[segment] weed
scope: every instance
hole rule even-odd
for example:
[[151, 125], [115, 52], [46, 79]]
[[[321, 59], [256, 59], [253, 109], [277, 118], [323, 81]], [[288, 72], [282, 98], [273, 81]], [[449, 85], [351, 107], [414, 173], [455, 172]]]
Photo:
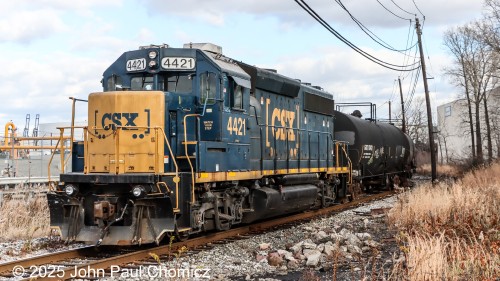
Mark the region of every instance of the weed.
[[315, 271], [311, 269], [308, 269], [303, 271], [301, 277], [300, 275], [299, 281], [320, 281], [321, 279], [320, 277], [316, 275]]
[[17, 196], [13, 196], [10, 198], [5, 198], [0, 208], [0, 241], [5, 241], [23, 239], [32, 239], [49, 235], [49, 212], [47, 202], [45, 197], [38, 197], [26, 198]]
[[405, 259], [394, 264], [390, 279], [397, 280], [403, 276], [411, 280], [454, 280], [459, 279], [488, 280], [500, 276], [500, 255], [499, 251], [500, 225], [500, 177], [500, 164], [496, 163], [488, 167], [474, 170], [464, 175], [461, 179], [449, 184], [426, 185], [400, 196], [397, 203], [389, 213], [389, 222], [399, 229], [398, 239], [401, 251], [405, 255]]

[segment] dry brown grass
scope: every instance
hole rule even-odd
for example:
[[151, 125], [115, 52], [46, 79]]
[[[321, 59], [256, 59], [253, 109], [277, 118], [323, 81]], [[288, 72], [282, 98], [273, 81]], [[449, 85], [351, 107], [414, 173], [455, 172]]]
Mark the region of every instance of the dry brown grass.
[[407, 267], [401, 275], [405, 275], [411, 280], [488, 280], [500, 276], [500, 176], [500, 164], [495, 164], [485, 169], [475, 170], [465, 175], [462, 179], [451, 185], [442, 184], [434, 186], [426, 185], [401, 196], [398, 202], [389, 214], [389, 221], [399, 228], [402, 248], [406, 254], [406, 263]]
[[[438, 164], [436, 168], [438, 176], [453, 177], [455, 178], [463, 175], [463, 168], [456, 165], [442, 164]], [[431, 176], [431, 165], [429, 164], [424, 164], [416, 168], [418, 174], [427, 175]]]
[[34, 197], [29, 199], [19, 198], [5, 198], [1, 207], [0, 208], [0, 242], [22, 239], [31, 239], [49, 235], [49, 212], [47, 202], [45, 197]]

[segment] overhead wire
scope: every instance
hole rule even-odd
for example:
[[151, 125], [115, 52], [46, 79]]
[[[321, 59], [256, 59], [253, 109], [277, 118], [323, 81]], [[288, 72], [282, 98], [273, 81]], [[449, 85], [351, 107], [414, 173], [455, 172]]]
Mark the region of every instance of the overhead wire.
[[413, 86], [409, 95], [409, 99], [407, 96], [407, 101], [403, 104], [405, 104], [405, 112], [408, 112], [409, 108], [411, 107], [412, 101], [413, 100], [417, 85], [421, 70], [421, 68], [418, 68], [417, 70], [413, 84]]
[[379, 105], [376, 109], [378, 110], [384, 105], [388, 103], [388, 101], [385, 101], [385, 102]]
[[[425, 38], [425, 34], [422, 34], [423, 40], [422, 39], [424, 47], [427, 54], [429, 54], [428, 48], [426, 42]], [[429, 55], [427, 55], [427, 60], [428, 58], [430, 68], [432, 73], [434, 73], [434, 71], [431, 60]]]
[[397, 7], [404, 12], [408, 13], [406, 14], [415, 15], [416, 17], [416, 14], [409, 12], [402, 8], [393, 0], [390, 1]]
[[418, 11], [422, 16], [425, 23], [425, 16], [421, 11], [417, 5], [415, 1], [416, 0], [412, 0], [414, 4], [414, 5]]
[[[406, 99], [403, 105], [406, 112], [408, 112], [412, 104], [413, 99], [415, 94], [418, 81], [420, 76], [421, 68], [421, 67], [417, 69], [416, 74], [415, 72], [411, 72], [411, 76], [409, 84], [408, 93], [407, 91]], [[418, 50], [420, 49], [416, 48], [415, 51], [415, 58], [416, 58]], [[408, 73], [407, 78], [409, 75]]]
[[400, 16], [396, 14], [390, 10], [385, 6], [378, 0], [376, 0], [384, 9], [393, 15], [401, 19], [406, 20], [411, 20]]
[[[414, 45], [410, 47], [407, 45], [405, 49], [396, 49], [376, 35], [355, 17], [351, 14], [351, 13], [344, 5], [341, 0], [335, 0], [335, 1], [341, 8], [347, 12], [347, 13], [351, 18], [365, 34], [366, 34], [374, 41], [383, 47], [392, 51], [394, 51], [402, 53], [416, 47], [417, 44]], [[411, 24], [411, 19], [409, 19], [409, 20]]]
[[392, 70], [399, 71], [412, 71], [420, 67], [419, 62], [417, 67], [416, 64], [410, 65], [398, 65], [387, 62], [377, 58], [364, 51], [344, 37], [327, 23], [324, 19], [320, 16], [303, 0], [294, 0], [297, 4], [320, 24], [337, 38], [347, 45], [352, 49], [366, 58], [375, 63], [381, 66]]
[[391, 98], [388, 100], [393, 101], [395, 94], [396, 82], [397, 80], [395, 79], [393, 83], [393, 90], [392, 88]]
[[[414, 60], [414, 63], [417, 62], [418, 54], [417, 56], [418, 50], [418, 48], [415, 48], [413, 56]], [[404, 80], [411, 74], [408, 71], [405, 76], [401, 79]], [[415, 33], [412, 33], [412, 40], [413, 42], [414, 38]], [[409, 60], [411, 56], [409, 54], [408, 58], [408, 62], [405, 63], [409, 63]], [[421, 62], [419, 61], [418, 61], [419, 63]]]
[[[410, 23], [408, 29], [408, 33], [406, 42], [407, 50], [410, 40], [410, 33], [412, 34], [411, 41], [410, 45], [415, 45], [416, 46], [418, 42], [416, 42], [413, 44], [413, 41], [415, 33], [410, 31], [413, 29], [412, 28], [412, 22], [410, 19]], [[403, 59], [403, 65], [409, 63], [410, 57], [410, 50], [408, 50], [408, 54], [405, 52]], [[415, 55], [414, 59], [416, 59], [416, 52]], [[417, 50], [416, 48], [415, 50]], [[401, 77], [401, 74], [400, 75]]]

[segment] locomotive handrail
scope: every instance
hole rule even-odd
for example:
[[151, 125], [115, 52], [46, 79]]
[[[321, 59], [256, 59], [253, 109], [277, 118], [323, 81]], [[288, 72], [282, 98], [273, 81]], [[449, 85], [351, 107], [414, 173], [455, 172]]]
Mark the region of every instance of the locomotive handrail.
[[[49, 191], [53, 191], [54, 190], [52, 185], [50, 184], [51, 182], [51, 169], [50, 169], [53, 158], [55, 154], [55, 150], [54, 150], [51, 155], [51, 158], [49, 159], [48, 168], [48, 177], [49, 187]], [[55, 148], [56, 147], [59, 145], [59, 144], [61, 140], [60, 137], [57, 141]]]
[[175, 167], [175, 174], [174, 182], [176, 186], [176, 209], [180, 208], [179, 207], [179, 178], [178, 165], [174, 155], [167, 137], [165, 132], [163, 128], [161, 127], [155, 127], [155, 131], [159, 130], [157, 129], [161, 130], [162, 133], [166, 142], [169, 152]]
[[120, 161], [119, 152], [120, 154], [119, 146], [120, 140], [119, 136], [121, 129], [121, 127], [116, 127], [116, 130], [113, 130], [113, 131], [115, 135], [115, 174], [119, 174], [120, 170], [120, 164], [119, 159]]
[[[158, 127], [138, 126], [115, 126], [111, 134], [118, 135], [117, 131], [125, 129], [131, 130], [129, 129], [154, 129], [155, 131], [155, 139], [158, 139], [158, 134], [157, 129], [161, 130], [165, 140], [166, 140], [167, 146], [172, 157], [173, 157], [174, 165], [176, 167], [176, 171], [178, 171], [178, 168], [176, 160], [167, 137], [166, 136], [165, 132], [162, 127]], [[90, 129], [96, 130], [104, 130], [104, 128], [94, 126]], [[155, 172], [160, 173], [158, 166], [159, 165], [155, 165]], [[157, 164], [160, 159], [158, 158], [159, 153], [155, 153], [157, 158], [155, 164], [156, 162]], [[119, 139], [120, 138], [116, 137], [115, 143], [119, 143]], [[89, 129], [88, 127], [83, 127], [87, 132]], [[159, 152], [157, 150], [157, 145], [155, 148], [155, 152]], [[115, 147], [118, 146], [117, 144]], [[117, 161], [116, 158], [115, 161]], [[114, 162], [117, 163], [119, 162]]]
[[341, 146], [342, 150], [344, 153], [348, 162], [349, 172], [349, 176], [348, 174], [349, 179], [349, 183], [352, 183], [352, 161], [351, 161], [345, 148], [347, 144], [347, 142], [341, 143], [343, 142], [339, 142], [339, 144], [343, 144]]
[[[60, 136], [57, 141], [56, 148], [61, 144], [60, 150], [65, 151], [64, 140], [68, 137], [64, 137], [64, 129], [67, 128], [75, 129], [76, 128], [82, 128], [84, 131], [84, 142], [85, 150], [86, 154], [84, 158], [85, 164], [84, 162], [85, 173], [87, 173], [88, 161], [88, 135], [89, 127], [85, 126], [74, 126], [70, 127], [58, 127], [60, 130]], [[176, 186], [176, 207], [178, 210], [178, 192], [179, 188], [178, 183], [179, 183], [178, 166], [175, 156], [172, 151], [171, 146], [166, 135], [164, 130], [160, 127], [154, 127], [155, 131], [155, 138], [158, 139], [158, 129], [161, 130], [165, 140], [171, 157], [175, 167], [175, 175], [174, 182]], [[115, 163], [118, 163], [119, 155], [118, 142], [119, 144], [119, 132], [124, 126], [116, 126], [112, 133], [116, 135], [115, 144]], [[158, 144], [155, 147], [156, 162], [155, 160], [155, 172], [159, 173], [158, 165], [159, 161]], [[53, 158], [55, 154], [55, 149], [49, 161], [48, 168], [48, 181], [51, 182], [51, 169], [50, 169]], [[71, 153], [65, 161], [64, 159], [64, 153], [61, 153], [62, 169], [61, 173], [64, 173], [64, 167], [71, 155]], [[139, 129], [151, 129], [150, 127], [134, 126], [134, 128]], [[94, 126], [89, 129], [97, 130], [105, 128], [99, 128]], [[49, 190], [53, 192], [53, 186], [49, 184]]]
[[[192, 180], [191, 187], [191, 203], [195, 204], [195, 175], [193, 166], [189, 156], [187, 147], [188, 143], [187, 136], [187, 118], [190, 117], [198, 117], [201, 115], [199, 114], [188, 114], [184, 116], [184, 141], [185, 155], [190, 167], [191, 171], [191, 176]], [[198, 139], [194, 142], [198, 143]], [[198, 150], [199, 149], [194, 150], [197, 152]], [[197, 132], [195, 135], [197, 136]], [[196, 123], [195, 126], [197, 127]]]
[[[66, 127], [57, 127], [60, 131], [60, 135], [55, 146], [55, 148], [52, 152], [51, 156], [48, 163], [48, 173], [49, 191], [54, 191], [53, 187], [51, 183], [51, 164], [58, 146], [61, 144], [60, 153], [61, 157], [60, 161], [61, 167], [61, 172], [64, 173], [64, 169], [66, 164], [66, 162], [64, 158], [65, 149], [64, 142], [65, 137], [64, 136], [64, 128]], [[69, 157], [71, 154], [67, 156], [69, 160]]]
[[[274, 125], [258, 124], [259, 127], [264, 128], [270, 128], [273, 132], [275, 136], [278, 129], [284, 129], [285, 134], [287, 139], [285, 139], [287, 152], [286, 151], [287, 159], [286, 157], [287, 165], [287, 170], [289, 170], [289, 163], [290, 159], [289, 154], [289, 133], [288, 135], [289, 130], [298, 132], [297, 137], [298, 135], [298, 140], [295, 140], [300, 143], [301, 132], [308, 132], [308, 150], [310, 155], [311, 151], [311, 142], [310, 138], [311, 134], [318, 134], [318, 142], [322, 135], [330, 136], [333, 140], [332, 132], [327, 132], [319, 131], [315, 130], [313, 131], [301, 128], [293, 128], [284, 126]], [[273, 158], [274, 170], [278, 169], [277, 168], [277, 139], [275, 137], [273, 140], [274, 146], [273, 155], [272, 153]], [[318, 169], [320, 166], [321, 160], [319, 155], [320, 149], [318, 145]], [[298, 168], [300, 168], [300, 151], [298, 151]], [[327, 153], [326, 165], [328, 170], [329, 166], [329, 157]], [[308, 159], [309, 165], [310, 167], [311, 161], [310, 156]], [[262, 131], [261, 133], [261, 139], [262, 137]], [[299, 150], [302, 148], [299, 146]], [[333, 157], [332, 159], [332, 165], [333, 163]]]
[[[262, 128], [270, 128], [275, 135], [278, 129], [284, 129], [286, 133], [286, 146], [288, 151], [289, 145], [289, 136], [288, 132], [291, 131], [297, 132], [298, 139], [296, 141], [300, 141], [302, 136], [302, 132], [307, 132], [308, 136], [308, 150], [310, 155], [312, 147], [311, 146], [311, 135], [317, 134], [319, 139], [323, 135], [327, 135], [331, 140], [335, 146], [335, 155], [337, 155], [336, 160], [332, 157], [331, 160], [332, 165], [336, 165], [336, 167], [340, 167], [339, 157], [342, 153], [339, 153], [339, 147], [348, 163], [347, 164], [349, 172], [349, 177], [348, 179], [349, 183], [352, 183], [352, 162], [349, 157], [345, 147], [349, 143], [345, 141], [335, 140], [331, 132], [326, 132], [314, 130], [313, 131], [302, 128], [294, 128], [283, 126], [278, 125], [274, 125], [258, 124], [261, 129], [261, 139], [262, 137]], [[276, 143], [277, 141], [275, 137], [273, 140], [274, 147], [273, 156], [273, 164], [275, 171], [277, 168], [277, 154]], [[300, 162], [301, 154], [300, 156], [302, 146], [299, 146], [298, 157], [298, 168], [300, 168]], [[287, 169], [289, 169], [289, 153], [287, 150]], [[327, 169], [329, 168], [330, 158], [328, 155], [327, 158]], [[318, 149], [318, 168], [321, 162]], [[310, 167], [311, 162], [311, 158], [309, 157], [308, 159]], [[330, 141], [327, 141], [329, 146]], [[260, 149], [263, 150], [263, 147]]]

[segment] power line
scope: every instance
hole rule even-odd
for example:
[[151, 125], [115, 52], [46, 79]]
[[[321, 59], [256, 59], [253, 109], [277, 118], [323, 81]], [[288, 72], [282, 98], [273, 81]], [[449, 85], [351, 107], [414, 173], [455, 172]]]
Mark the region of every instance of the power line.
[[418, 11], [422, 16], [425, 23], [425, 16], [418, 7], [415, 1], [416, 0], [412, 0], [414, 4], [414, 5]]
[[[407, 50], [408, 48], [410, 35], [410, 33], [412, 34], [412, 38], [411, 40], [412, 44], [413, 42], [414, 35], [416, 33], [411, 32], [412, 29], [412, 22], [410, 19], [410, 23], [409, 25], [407, 39], [406, 44]], [[408, 50], [408, 54], [405, 52], [403, 59], [403, 64], [406, 64], [407, 62], [407, 58], [408, 56], [408, 61], [409, 63], [410, 58], [410, 54], [409, 56], [410, 51]], [[415, 51], [414, 60], [415, 61], [416, 59], [416, 53]], [[416, 45], [417, 43], [416, 41], [414, 44]]]
[[392, 3], [401, 10], [411, 15], [417, 16], [416, 15], [416, 14], [411, 13], [402, 8], [393, 0], [391, 0]]
[[[344, 5], [341, 1], [342, 0], [335, 0], [335, 1], [342, 9], [346, 11], [354, 22], [359, 26], [362, 31], [366, 34], [374, 41], [383, 47], [388, 49], [392, 51], [400, 52], [401, 53], [409, 50], [417, 46], [416, 45], [416, 44], [410, 47], [407, 45], [405, 49], [398, 50], [393, 47], [375, 34], [357, 19], [351, 13]], [[411, 18], [409, 21], [410, 21], [411, 24]]]
[[386, 7], [378, 0], [376, 1], [387, 11], [393, 15], [401, 19], [406, 20], [411, 20], [407, 18], [404, 18], [400, 16], [397, 15]]
[[413, 85], [413, 88], [410, 94], [408, 94], [409, 97], [405, 103], [405, 111], [408, 112], [410, 107], [411, 107], [412, 101], [414, 97], [415, 91], [416, 93], [416, 88], [420, 74], [420, 72], [421, 68], [418, 68], [417, 71]]
[[[417, 56], [418, 48], [415, 48], [413, 56], [414, 60], [413, 60], [415, 64], [417, 61]], [[407, 78], [410, 74], [408, 71], [407, 74], [403, 77], [402, 78], [403, 80]], [[411, 41], [413, 42], [414, 37], [414, 33], [412, 33], [412, 37]], [[405, 63], [409, 63], [409, 60], [411, 56], [409, 54], [408, 57], [408, 62]], [[412, 76], [413, 78], [413, 72], [411, 72]]]
[[420, 66], [413, 67], [415, 68], [408, 69], [408, 67], [412, 67], [415, 65], [397, 65], [386, 62], [375, 57], [364, 51], [351, 42], [345, 38], [333, 28], [323, 19], [303, 0], [294, 0], [299, 6], [309, 14], [325, 28], [337, 38], [347, 45], [352, 49], [371, 61], [379, 65], [392, 70], [399, 71], [411, 71], [416, 69]]
[[[434, 71], [431, 60], [430, 61], [430, 56], [428, 55], [428, 57], [430, 68], [432, 72], [433, 74], [434, 72]], [[424, 46], [425, 50], [427, 53], [428, 54], [429, 54], [428, 48], [426, 42], [426, 40], [425, 40], [421, 40], [424, 41]], [[423, 34], [422, 33], [422, 37], [424, 37], [424, 39], [425, 39], [425, 35]]]
[[388, 100], [392, 101], [393, 100], [395, 91], [396, 83], [397, 80], [394, 80], [393, 87], [391, 95], [391, 98]]

